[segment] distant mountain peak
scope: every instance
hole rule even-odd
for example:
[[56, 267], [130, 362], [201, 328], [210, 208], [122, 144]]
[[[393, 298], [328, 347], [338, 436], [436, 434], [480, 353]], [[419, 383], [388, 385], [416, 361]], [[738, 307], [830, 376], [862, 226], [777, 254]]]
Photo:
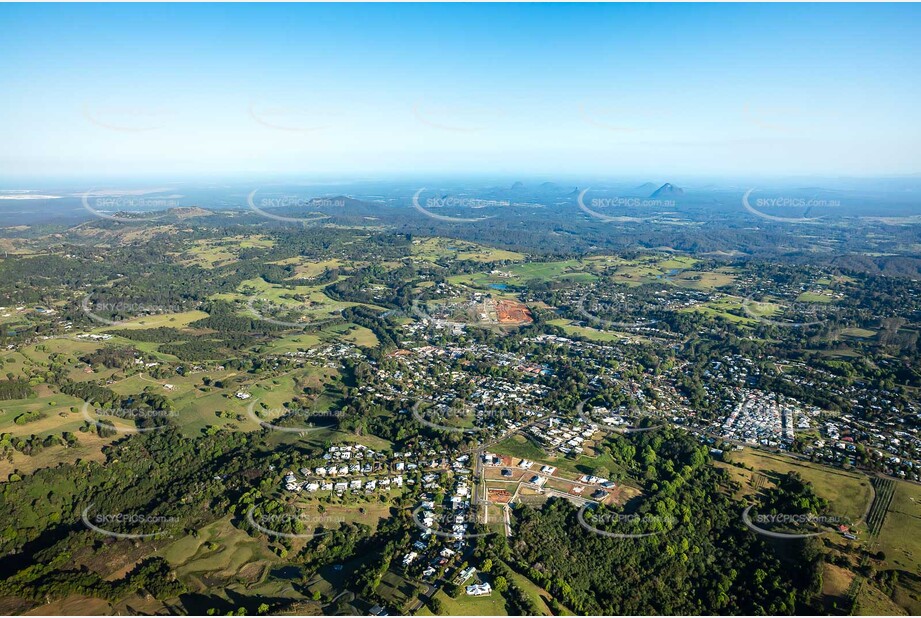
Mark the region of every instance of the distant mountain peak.
[[653, 198], [665, 196], [673, 196], [685, 194], [682, 188], [675, 186], [670, 183], [665, 183], [651, 194], [650, 197]]

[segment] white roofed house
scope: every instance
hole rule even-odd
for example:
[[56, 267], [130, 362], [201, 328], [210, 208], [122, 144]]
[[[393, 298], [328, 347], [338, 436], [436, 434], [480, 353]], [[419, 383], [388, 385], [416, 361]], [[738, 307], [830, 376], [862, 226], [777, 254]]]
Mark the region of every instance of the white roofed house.
[[469, 567], [459, 572], [454, 582], [458, 584], [462, 584], [465, 582], [477, 572], [476, 568], [472, 567]]
[[475, 584], [467, 586], [465, 590], [467, 595], [474, 596], [481, 596], [490, 595], [492, 591], [490, 583], [482, 583], [480, 584]]

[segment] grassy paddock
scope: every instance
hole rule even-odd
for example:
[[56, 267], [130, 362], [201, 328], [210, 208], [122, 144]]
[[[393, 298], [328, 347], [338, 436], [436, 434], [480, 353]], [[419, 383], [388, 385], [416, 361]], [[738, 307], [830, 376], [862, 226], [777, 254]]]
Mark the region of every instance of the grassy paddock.
[[895, 481], [895, 492], [878, 537], [878, 546], [886, 555], [886, 567], [904, 570], [917, 574], [921, 573], [921, 486], [903, 481]]
[[[755, 471], [768, 477], [766, 482], [770, 483], [771, 478], [791, 472], [797, 472], [814, 487], [817, 494], [829, 501], [830, 509], [835, 515], [855, 520], [862, 517], [872, 495], [869, 478], [860, 473], [844, 471], [780, 455], [749, 449], [727, 453], [727, 460], [752, 467]], [[732, 471], [741, 480], [749, 480], [753, 475], [752, 471], [736, 469]], [[756, 491], [747, 483], [743, 483], [743, 488], [749, 487], [749, 493]]]

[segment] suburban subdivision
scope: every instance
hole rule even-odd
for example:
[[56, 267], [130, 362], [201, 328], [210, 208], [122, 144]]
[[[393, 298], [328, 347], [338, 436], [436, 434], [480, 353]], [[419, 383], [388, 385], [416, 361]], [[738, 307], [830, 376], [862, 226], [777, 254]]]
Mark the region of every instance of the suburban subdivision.
[[0, 471], [0, 616], [650, 616], [921, 616], [921, 2], [121, 2], [46, 2], [0, 1]]
[[921, 442], [918, 438], [918, 279], [879, 276], [826, 261], [805, 267], [779, 257], [757, 259], [660, 249], [552, 254], [458, 238], [346, 226], [274, 224], [249, 212], [165, 210], [156, 221], [95, 220], [49, 234], [19, 231], [4, 240], [2, 330], [2, 545], [0, 601], [6, 613], [272, 614], [550, 614], [918, 612]]

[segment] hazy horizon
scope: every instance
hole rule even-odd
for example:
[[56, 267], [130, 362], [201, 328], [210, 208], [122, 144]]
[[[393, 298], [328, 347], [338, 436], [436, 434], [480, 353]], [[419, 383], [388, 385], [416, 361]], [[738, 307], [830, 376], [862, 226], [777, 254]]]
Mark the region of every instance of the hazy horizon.
[[910, 76], [921, 74], [921, 9], [916, 5], [359, 5], [7, 5], [0, 6], [6, 34], [0, 45], [0, 79], [12, 95], [1, 101], [3, 147], [0, 163], [5, 178], [198, 177], [240, 175], [387, 177], [452, 175], [661, 177], [667, 180], [698, 177], [877, 177], [917, 175], [921, 169], [916, 111], [921, 103], [921, 86]]

